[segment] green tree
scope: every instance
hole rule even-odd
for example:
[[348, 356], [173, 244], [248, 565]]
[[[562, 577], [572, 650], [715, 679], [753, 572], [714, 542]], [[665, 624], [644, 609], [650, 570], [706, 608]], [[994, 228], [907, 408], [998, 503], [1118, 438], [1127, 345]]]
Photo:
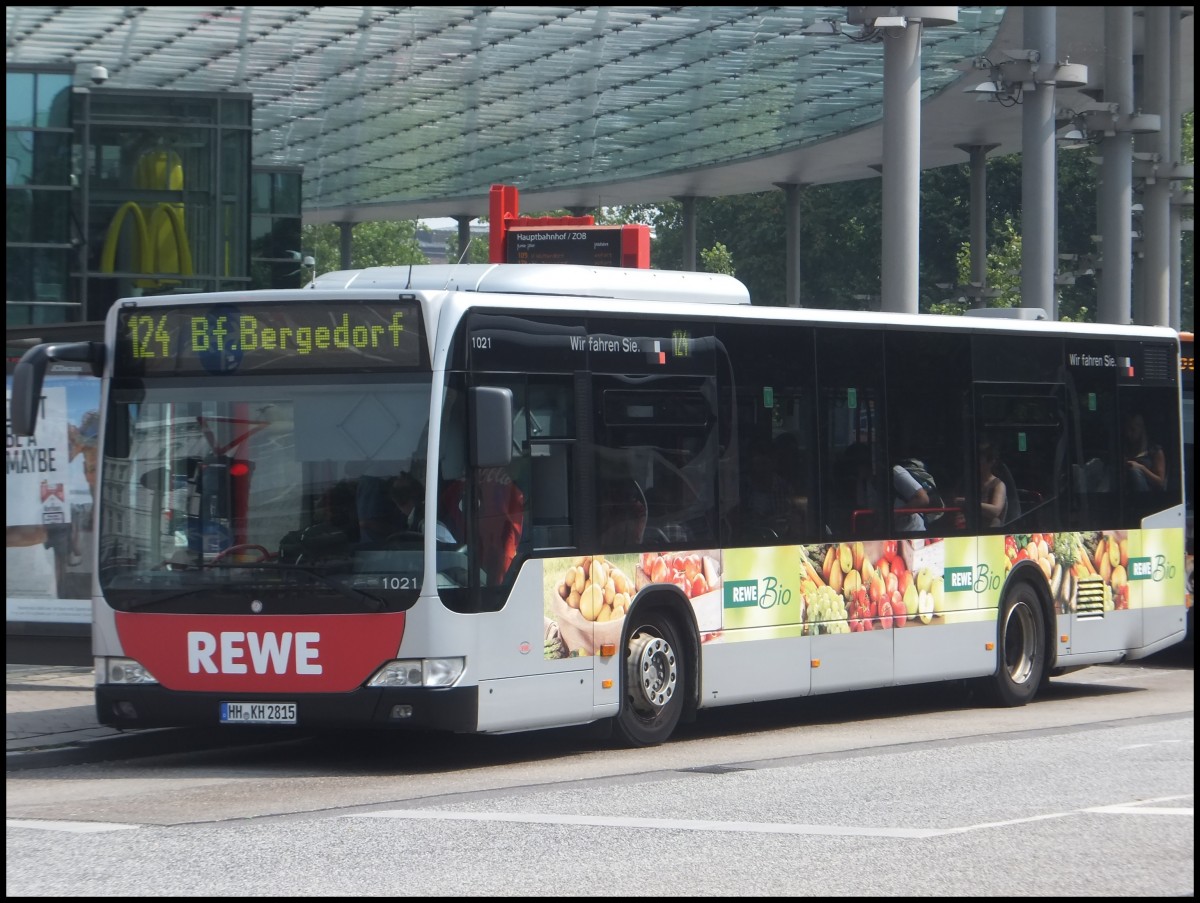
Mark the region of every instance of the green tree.
[[[488, 236], [480, 235], [472, 235], [468, 243], [466, 258], [461, 262], [474, 264], [483, 263], [488, 263], [490, 259], [490, 246]], [[458, 232], [449, 236], [446, 243], [447, 262], [459, 262], [460, 253]]]
[[[380, 221], [357, 223], [351, 229], [351, 268], [427, 263], [428, 259], [422, 251], [416, 238], [416, 221]], [[304, 254], [314, 256], [316, 274], [342, 269], [340, 255], [340, 227], [334, 224], [303, 225], [302, 234]]]
[[732, 257], [728, 249], [724, 244], [717, 242], [713, 247], [700, 252], [702, 271], [730, 275], [736, 275]]
[[[1021, 262], [1022, 240], [1017, 225], [1011, 217], [1006, 217], [1000, 227], [997, 239], [988, 247], [986, 268], [988, 287], [999, 292], [997, 296], [981, 303], [962, 295], [942, 301], [931, 302], [927, 310], [933, 313], [962, 314], [971, 306], [984, 306], [1001, 308], [1021, 306], [1020, 266]], [[964, 286], [970, 282], [971, 270], [971, 250], [968, 242], [959, 246], [956, 263], [956, 284]]]

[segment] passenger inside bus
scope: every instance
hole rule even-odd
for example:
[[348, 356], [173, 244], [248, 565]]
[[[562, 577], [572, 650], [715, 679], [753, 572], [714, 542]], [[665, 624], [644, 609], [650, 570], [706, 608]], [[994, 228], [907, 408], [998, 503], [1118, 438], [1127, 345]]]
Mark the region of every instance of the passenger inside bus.
[[[880, 522], [878, 514], [884, 507], [874, 472], [870, 447], [859, 441], [846, 447], [843, 454], [844, 469], [850, 474], [853, 509], [850, 526], [851, 532], [856, 533], [877, 529]], [[928, 508], [932, 504], [929, 494], [913, 476], [900, 464], [895, 464], [889, 473], [893, 496], [893, 529], [900, 532], [918, 532], [926, 529], [924, 517], [917, 509]]]
[[919, 511], [911, 509], [929, 508], [932, 504], [929, 493], [903, 465], [897, 464], [892, 467], [891, 475], [894, 494], [894, 526], [897, 531], [906, 532], [918, 532], [926, 529], [925, 516]]
[[[397, 525], [398, 529], [393, 532], [391, 539], [403, 538], [407, 535], [424, 533], [426, 524], [424, 504], [425, 490], [420, 481], [408, 473], [403, 473], [391, 479], [390, 490], [390, 498], [400, 513], [401, 519]], [[457, 540], [448, 527], [440, 521], [436, 521], [437, 541], [447, 543], [453, 543]]]
[[1126, 418], [1123, 429], [1123, 454], [1125, 463], [1128, 487], [1133, 491], [1160, 491], [1166, 488], [1167, 476], [1165, 455], [1161, 445], [1157, 444], [1149, 437], [1144, 418], [1141, 413], [1133, 413]]
[[476, 479], [477, 504], [475, 514], [479, 566], [483, 573], [483, 584], [489, 586], [499, 586], [503, 584], [516, 555], [523, 531], [526, 503], [526, 495], [505, 467], [490, 467], [479, 469]]
[[356, 512], [355, 490], [349, 482], [340, 480], [323, 493], [316, 506], [316, 521], [305, 529], [289, 532], [280, 541], [280, 557], [287, 561], [300, 561], [348, 554], [351, 545], [359, 541], [359, 530]]
[[980, 499], [981, 527], [997, 527], [1008, 521], [1008, 488], [997, 471], [999, 460], [995, 446], [990, 441], [984, 441], [979, 444], [978, 455], [980, 482]]
[[391, 476], [368, 471], [359, 476], [356, 491], [356, 504], [362, 542], [366, 544], [383, 544], [392, 535], [405, 527], [406, 519], [391, 496]]

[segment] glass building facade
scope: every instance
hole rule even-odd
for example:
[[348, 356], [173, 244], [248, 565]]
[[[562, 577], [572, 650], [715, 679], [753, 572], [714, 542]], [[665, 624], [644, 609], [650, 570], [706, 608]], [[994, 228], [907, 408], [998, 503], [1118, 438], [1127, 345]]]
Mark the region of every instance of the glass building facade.
[[75, 268], [79, 236], [72, 223], [72, 210], [78, 194], [72, 164], [73, 131], [72, 71], [39, 68], [6, 74], [6, 321], [10, 326], [60, 322], [79, 318], [80, 307], [70, 285], [70, 274]]
[[[119, 298], [174, 293], [299, 286], [306, 273], [300, 252], [302, 169], [252, 167], [252, 96], [248, 93], [120, 89], [79, 85], [75, 66], [6, 66], [6, 354], [8, 375], [20, 354], [37, 341], [101, 340], [105, 314]], [[11, 660], [83, 664], [89, 661], [92, 495], [84, 437], [88, 423], [98, 424], [99, 382], [79, 364], [53, 364], [46, 384], [62, 401], [72, 440], [59, 448], [58, 491], [69, 504], [70, 521], [47, 527], [25, 508], [9, 506], [6, 547], [6, 630]], [[9, 467], [5, 489], [10, 499], [37, 499], [39, 475]]]
[[119, 298], [170, 293], [299, 286], [304, 275], [300, 252], [302, 169], [251, 167], [251, 94], [76, 88], [73, 68], [7, 67], [6, 242], [6, 323], [8, 339], [78, 331], [90, 323], [97, 332], [108, 308]]

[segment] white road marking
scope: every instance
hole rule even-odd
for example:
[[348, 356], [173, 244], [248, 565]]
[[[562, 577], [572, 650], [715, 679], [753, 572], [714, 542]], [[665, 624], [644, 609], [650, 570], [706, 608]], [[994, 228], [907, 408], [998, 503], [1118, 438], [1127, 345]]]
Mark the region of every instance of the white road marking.
[[[1159, 806], [1153, 804], [1191, 799], [1191, 794], [1109, 805], [945, 829], [897, 828], [678, 819], [663, 819], [524, 813], [488, 813], [401, 809], [346, 815], [342, 818], [377, 818], [576, 825], [580, 826], [667, 830], [832, 836], [895, 837], [914, 839], [937, 837], [1067, 817], [1084, 813], [1123, 815], [1194, 816], [1194, 807]], [[97, 833], [137, 829], [140, 825], [117, 823], [6, 819], [6, 829], [21, 828], [69, 833]]]
[[55, 821], [6, 819], [6, 830], [14, 828], [23, 828], [74, 833], [96, 833], [135, 829], [142, 826], [129, 824], [93, 822]]
[[1121, 751], [1129, 750], [1133, 749], [1146, 748], [1160, 745], [1191, 742], [1183, 739], [1169, 739], [1167, 740], [1156, 741], [1152, 743], [1142, 743], [1123, 746], [1118, 748]]
[[934, 829], [880, 828], [722, 821], [543, 814], [457, 812], [433, 810], [387, 810], [344, 817], [430, 819], [435, 820], [492, 821], [540, 824], [559, 824], [597, 827], [640, 828], [659, 830], [720, 831], [725, 832], [920, 838], [936, 836], [945, 832]]
[[936, 837], [1069, 817], [1085, 813], [1153, 815], [1193, 815], [1192, 807], [1163, 807], [1150, 804], [1191, 798], [1189, 795], [1036, 815], [1030, 817], [941, 829], [900, 828], [674, 819], [663, 819], [552, 814], [548, 813], [501, 813], [400, 809], [344, 815], [343, 818], [377, 818], [573, 825], [582, 826], [666, 830], [806, 835], [923, 838]]

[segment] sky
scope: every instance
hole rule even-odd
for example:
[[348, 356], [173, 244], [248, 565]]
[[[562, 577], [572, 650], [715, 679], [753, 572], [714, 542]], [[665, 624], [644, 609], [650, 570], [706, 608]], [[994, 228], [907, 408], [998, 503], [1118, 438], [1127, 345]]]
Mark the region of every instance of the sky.
[[[424, 223], [429, 229], [434, 231], [455, 230], [459, 227], [456, 219], [452, 217], [435, 217], [433, 218], [420, 218], [419, 221]], [[472, 224], [476, 224], [478, 220], [472, 220]]]

